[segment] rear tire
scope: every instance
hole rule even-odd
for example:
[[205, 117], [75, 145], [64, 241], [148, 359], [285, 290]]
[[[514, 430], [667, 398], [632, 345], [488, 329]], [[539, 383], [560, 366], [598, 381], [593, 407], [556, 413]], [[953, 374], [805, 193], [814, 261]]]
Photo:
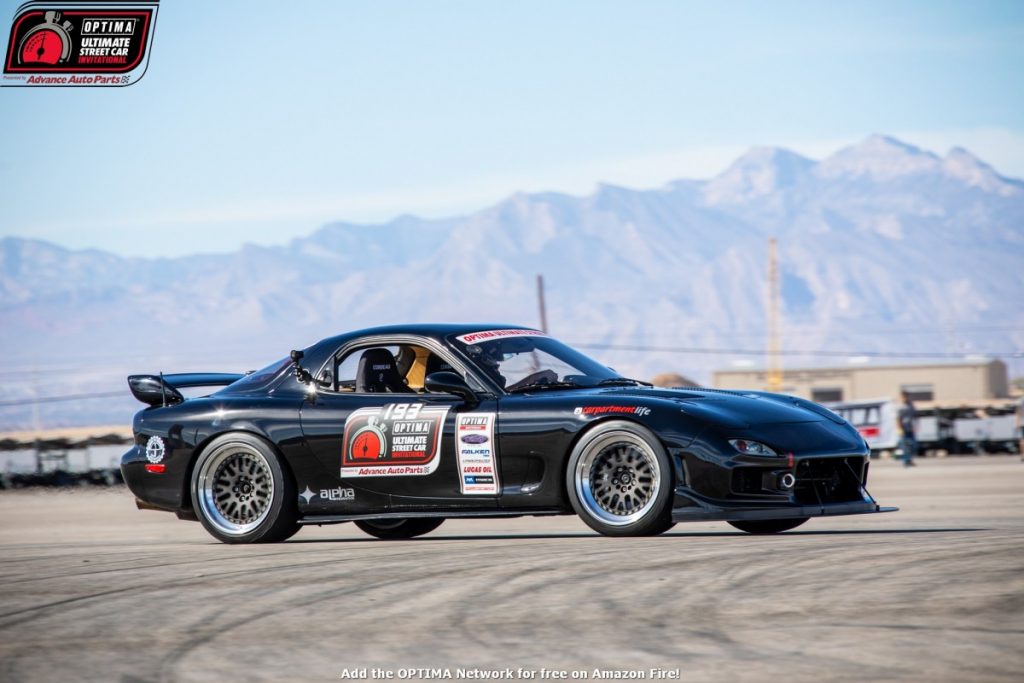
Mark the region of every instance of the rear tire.
[[257, 436], [241, 433], [230, 433], [216, 438], [203, 450], [194, 466], [190, 486], [194, 512], [208, 533], [222, 542], [232, 544], [280, 542], [294, 535], [298, 530], [297, 490], [290, 472], [281, 462], [271, 446]]
[[395, 520], [358, 520], [354, 522], [357, 527], [366, 533], [377, 538], [385, 540], [396, 540], [409, 539], [426, 534], [436, 529], [444, 522], [444, 518], [408, 518]]
[[730, 521], [727, 523], [740, 530], [751, 534], [760, 535], [775, 534], [793, 529], [807, 522], [809, 518], [796, 518], [794, 519], [760, 520]]
[[607, 536], [648, 536], [663, 533], [672, 527], [671, 510], [673, 487], [673, 471], [671, 461], [657, 437], [648, 429], [630, 421], [609, 421], [594, 426], [577, 443], [568, 459], [566, 477], [569, 499], [575, 511], [588, 526]]

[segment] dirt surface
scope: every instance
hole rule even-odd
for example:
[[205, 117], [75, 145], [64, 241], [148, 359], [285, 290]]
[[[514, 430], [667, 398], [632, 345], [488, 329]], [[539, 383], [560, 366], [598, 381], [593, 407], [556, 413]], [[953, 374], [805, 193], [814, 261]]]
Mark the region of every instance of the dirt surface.
[[[872, 463], [871, 491], [882, 503], [901, 506], [901, 513], [814, 520], [797, 530], [773, 537], [749, 537], [722, 523], [685, 524], [658, 538], [616, 539], [598, 537], [573, 517], [449, 522], [421, 540], [395, 542], [374, 541], [350, 525], [305, 529], [291, 541], [277, 546], [228, 546], [214, 542], [199, 526], [163, 513], [137, 511], [126, 489], [61, 492], [0, 492], [0, 681], [335, 681], [377, 666], [401, 679], [457, 677], [459, 669], [524, 669], [543, 681], [542, 667], [595, 680], [595, 670], [635, 672], [661, 668], [685, 681], [1021, 681], [1024, 657], [1024, 465], [1016, 456], [926, 460], [910, 470], [888, 461]], [[434, 674], [406, 669], [439, 668]]]

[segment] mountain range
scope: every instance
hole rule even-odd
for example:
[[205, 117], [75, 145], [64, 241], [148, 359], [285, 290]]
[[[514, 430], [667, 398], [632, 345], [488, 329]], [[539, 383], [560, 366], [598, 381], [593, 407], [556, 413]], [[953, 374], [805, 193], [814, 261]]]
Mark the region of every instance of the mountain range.
[[[672, 370], [708, 382], [712, 370], [737, 362], [762, 362], [754, 351], [765, 347], [768, 238], [778, 238], [784, 348], [808, 353], [785, 361], [790, 365], [836, 363], [814, 351], [907, 352], [950, 351], [969, 353], [1020, 351], [1024, 340], [1024, 182], [1002, 176], [963, 148], [941, 156], [878, 134], [819, 161], [779, 148], [754, 148], [710, 180], [679, 180], [650, 191], [603, 185], [584, 198], [556, 193], [518, 194], [476, 213], [439, 220], [402, 216], [382, 225], [333, 223], [284, 246], [246, 246], [234, 253], [178, 257], [126, 258], [95, 250], [72, 251], [43, 241], [11, 237], [0, 240], [0, 378], [0, 428], [125, 421], [134, 409], [122, 377], [130, 371], [249, 370], [329, 335], [369, 325], [408, 321], [489, 321], [538, 325], [535, 277], [544, 274], [550, 332], [634, 377]], [[31, 396], [60, 396], [123, 390], [125, 398], [11, 405]], [[603, 346], [644, 346], [721, 350], [718, 354], [612, 350]]]

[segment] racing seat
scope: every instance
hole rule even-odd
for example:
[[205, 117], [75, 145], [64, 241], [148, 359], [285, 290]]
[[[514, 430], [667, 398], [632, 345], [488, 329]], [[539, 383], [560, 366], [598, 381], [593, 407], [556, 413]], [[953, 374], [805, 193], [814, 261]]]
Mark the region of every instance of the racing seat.
[[387, 348], [373, 348], [363, 352], [358, 364], [356, 383], [356, 392], [383, 393], [410, 393], [410, 390], [398, 371], [395, 358]]
[[450, 364], [434, 353], [431, 353], [427, 359], [426, 366], [425, 375], [428, 376], [433, 373], [440, 372], [455, 372], [455, 370]]

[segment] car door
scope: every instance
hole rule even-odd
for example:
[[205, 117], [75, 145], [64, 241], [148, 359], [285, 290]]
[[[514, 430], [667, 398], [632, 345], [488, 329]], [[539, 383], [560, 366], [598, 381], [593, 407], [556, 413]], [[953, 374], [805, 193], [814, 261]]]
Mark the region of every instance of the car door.
[[402, 337], [364, 339], [346, 345], [335, 354], [334, 391], [320, 391], [308, 398], [301, 411], [302, 431], [313, 454], [327, 470], [336, 473], [336, 487], [353, 492], [353, 498], [364, 502], [347, 505], [340, 500], [334, 507], [340, 511], [425, 510], [437, 508], [495, 509], [500, 489], [496, 444], [497, 414], [495, 397], [481, 392], [479, 404], [470, 406], [459, 396], [410, 390], [406, 392], [368, 393], [355, 390], [347, 363], [369, 349], [414, 345], [443, 357], [458, 374], [466, 375], [466, 369], [454, 363], [447, 351], [430, 339]]

